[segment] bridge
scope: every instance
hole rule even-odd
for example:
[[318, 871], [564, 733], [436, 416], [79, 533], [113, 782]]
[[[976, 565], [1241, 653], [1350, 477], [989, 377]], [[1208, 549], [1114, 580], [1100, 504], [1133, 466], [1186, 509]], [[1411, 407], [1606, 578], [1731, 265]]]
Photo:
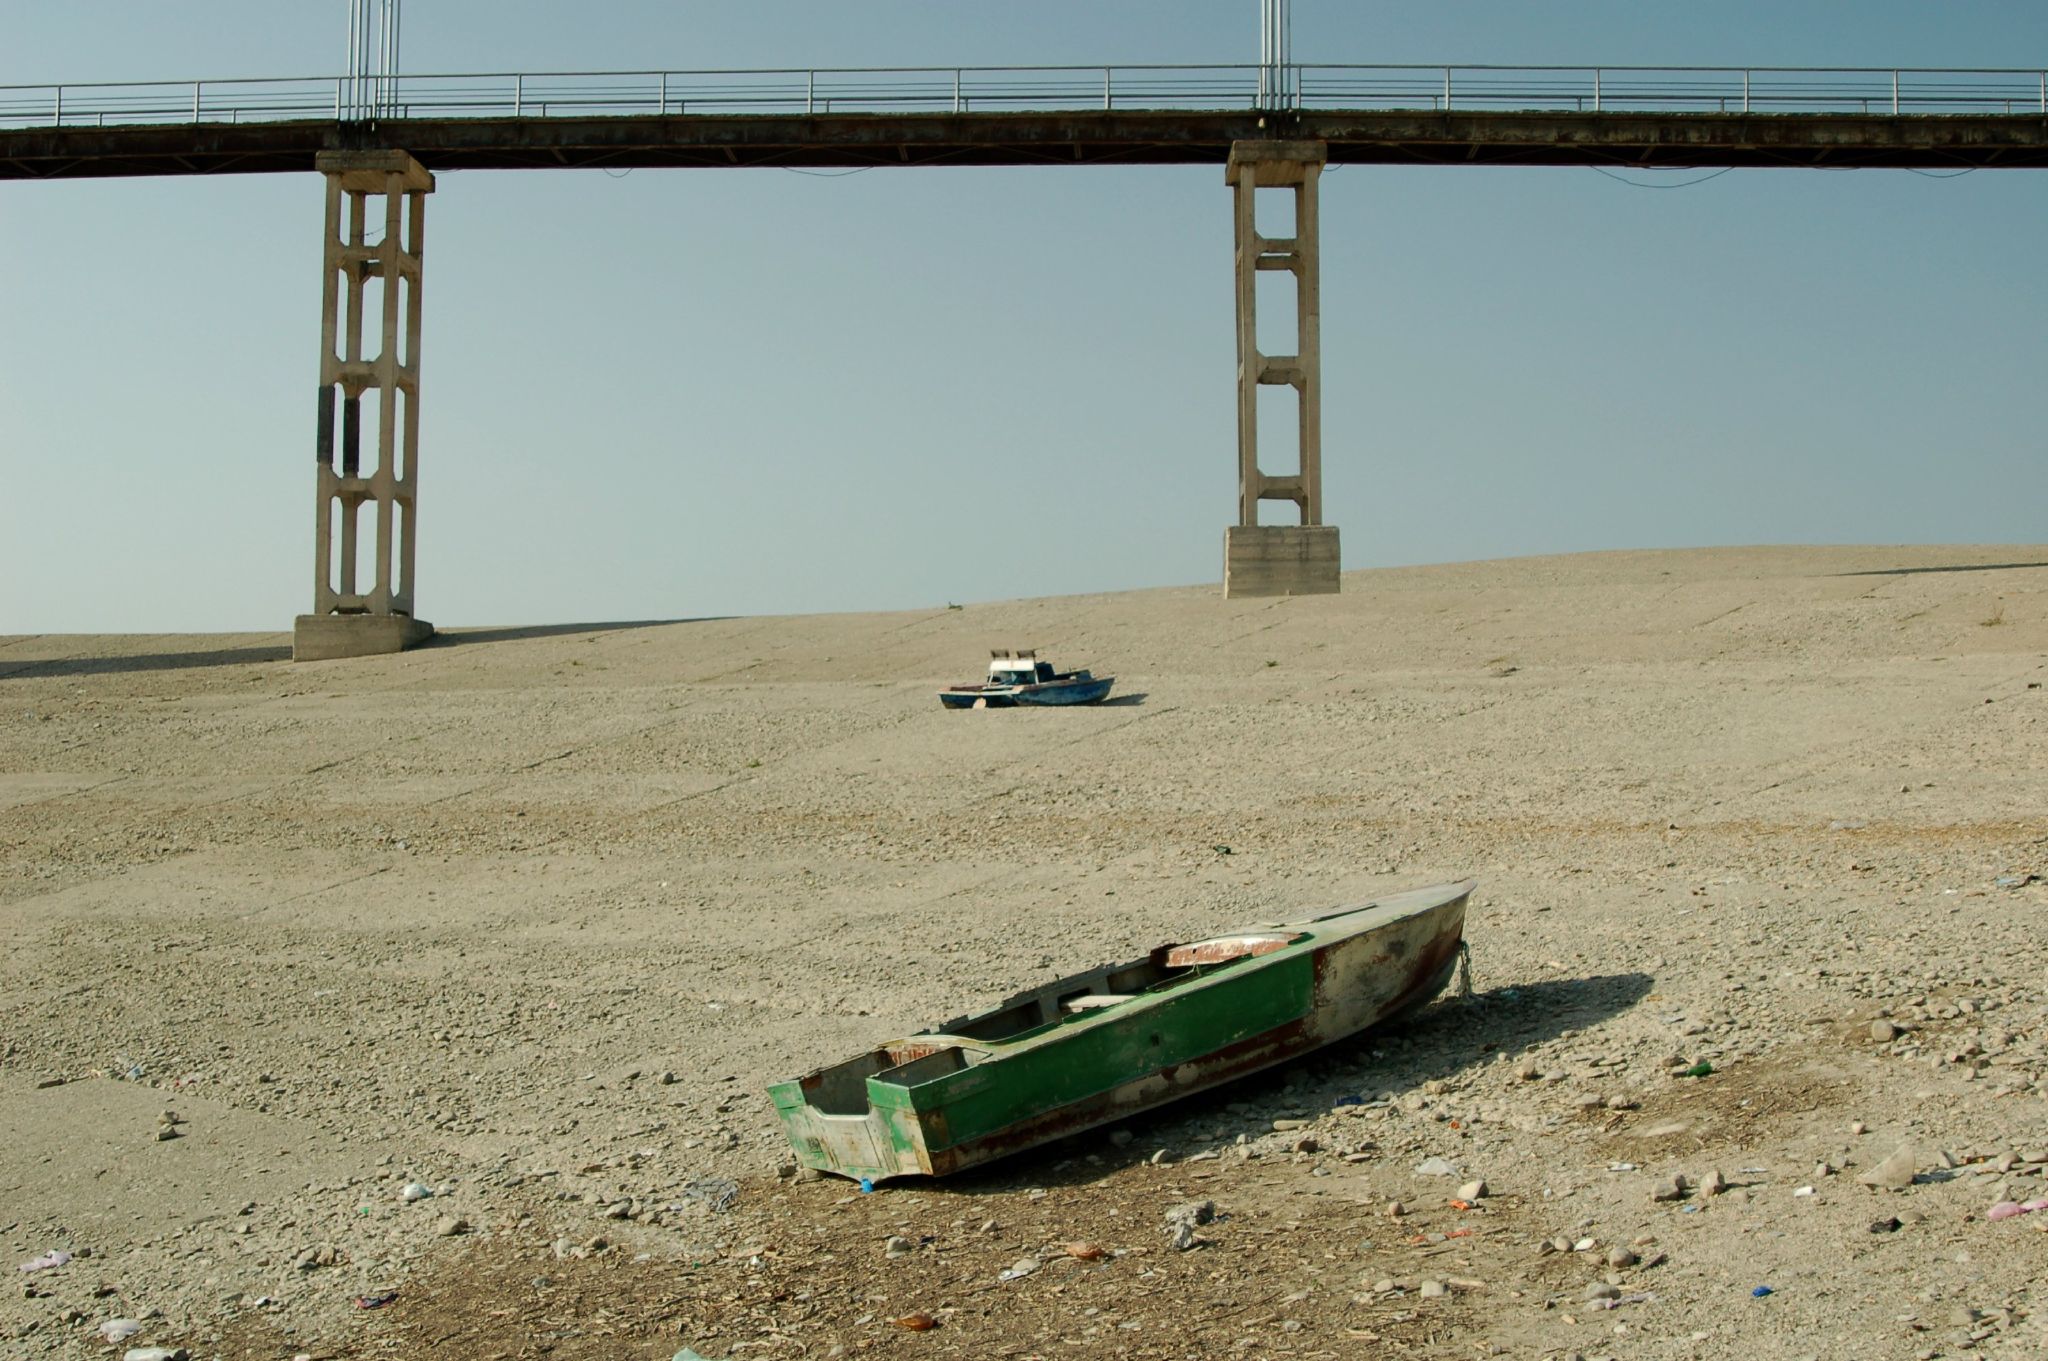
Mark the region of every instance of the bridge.
[[[316, 509], [314, 610], [297, 621], [294, 656], [316, 658], [398, 650], [431, 634], [413, 608], [423, 210], [442, 170], [1179, 164], [1220, 164], [1233, 191], [1236, 233], [1239, 518], [1225, 530], [1226, 595], [1322, 593], [1338, 589], [1338, 529], [1322, 522], [1318, 182], [1326, 165], [1594, 166], [1613, 168], [2048, 168], [2048, 70], [1300, 65], [1284, 60], [1285, 36], [1268, 31], [1267, 61], [1254, 65], [994, 67], [402, 75], [355, 60], [344, 76], [0, 87], [0, 180], [318, 172], [326, 181], [324, 337], [315, 431]], [[1257, 408], [1263, 387], [1291, 387], [1298, 399], [1297, 459], [1285, 472], [1261, 466]], [[1257, 349], [1258, 273], [1292, 276], [1296, 343], [1287, 355]], [[1291, 195], [1293, 213], [1278, 235], [1260, 231], [1260, 189]], [[1260, 524], [1265, 502], [1292, 504], [1296, 524]], [[365, 428], [376, 458], [364, 468]]]
[[1329, 163], [1654, 167], [2041, 168], [2048, 163], [2048, 70], [1980, 70], [1302, 65], [1273, 80], [1270, 65], [996, 67], [392, 75], [360, 94], [348, 77], [0, 87], [0, 179], [309, 172], [320, 153], [402, 146], [427, 170], [921, 165], [1224, 164], [1234, 142], [1275, 138], [1323, 142]]

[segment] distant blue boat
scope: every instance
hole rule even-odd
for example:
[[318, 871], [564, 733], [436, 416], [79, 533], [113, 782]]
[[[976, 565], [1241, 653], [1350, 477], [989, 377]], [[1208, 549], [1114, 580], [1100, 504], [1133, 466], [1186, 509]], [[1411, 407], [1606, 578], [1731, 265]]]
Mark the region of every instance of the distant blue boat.
[[1050, 663], [1037, 659], [1034, 650], [992, 650], [987, 680], [983, 684], [963, 683], [943, 689], [938, 696], [947, 709], [972, 709], [1034, 705], [1070, 705], [1096, 703], [1106, 698], [1114, 683], [1114, 677], [1094, 677], [1089, 670], [1057, 673]]

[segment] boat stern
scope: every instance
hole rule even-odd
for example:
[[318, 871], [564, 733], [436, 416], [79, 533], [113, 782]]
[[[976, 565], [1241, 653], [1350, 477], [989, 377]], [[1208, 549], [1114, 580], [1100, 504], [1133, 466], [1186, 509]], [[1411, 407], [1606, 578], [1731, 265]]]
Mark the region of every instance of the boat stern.
[[956, 1043], [926, 1044], [912, 1039], [808, 1075], [772, 1085], [768, 1091], [799, 1165], [855, 1179], [875, 1180], [947, 1170], [934, 1164], [933, 1150], [946, 1145], [944, 1112], [919, 1099], [918, 1089], [969, 1067], [969, 1055]]

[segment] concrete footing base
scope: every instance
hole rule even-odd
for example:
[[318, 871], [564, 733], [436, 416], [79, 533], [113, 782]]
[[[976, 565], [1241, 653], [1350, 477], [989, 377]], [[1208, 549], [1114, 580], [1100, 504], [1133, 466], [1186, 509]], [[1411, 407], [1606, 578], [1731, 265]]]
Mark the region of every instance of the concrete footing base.
[[1264, 597], [1337, 593], [1340, 588], [1339, 530], [1334, 526], [1231, 526], [1226, 530], [1224, 597]]
[[434, 635], [433, 625], [404, 615], [355, 615], [299, 615], [294, 624], [293, 661], [329, 660], [395, 653], [422, 643]]

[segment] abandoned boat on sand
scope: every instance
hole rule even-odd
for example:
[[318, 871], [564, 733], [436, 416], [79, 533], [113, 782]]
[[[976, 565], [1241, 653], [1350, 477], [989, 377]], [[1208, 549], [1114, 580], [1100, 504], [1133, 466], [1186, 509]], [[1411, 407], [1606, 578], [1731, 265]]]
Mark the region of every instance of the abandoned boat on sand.
[[1420, 1008], [1444, 989], [1459, 958], [1466, 904], [1477, 883], [1469, 880], [1401, 893], [1293, 922], [1263, 925], [1188, 943], [1161, 946], [1140, 959], [1090, 970], [1017, 995], [992, 1012], [953, 1020], [769, 1090], [801, 1165], [859, 1179], [946, 1174], [1137, 1113], [1271, 1066]]
[[1096, 703], [1105, 699], [1114, 683], [1114, 677], [1095, 677], [1088, 669], [1057, 673], [1050, 663], [1037, 659], [1035, 649], [993, 650], [985, 683], [962, 682], [939, 692], [943, 707], [954, 709], [1030, 706], [1058, 706]]

